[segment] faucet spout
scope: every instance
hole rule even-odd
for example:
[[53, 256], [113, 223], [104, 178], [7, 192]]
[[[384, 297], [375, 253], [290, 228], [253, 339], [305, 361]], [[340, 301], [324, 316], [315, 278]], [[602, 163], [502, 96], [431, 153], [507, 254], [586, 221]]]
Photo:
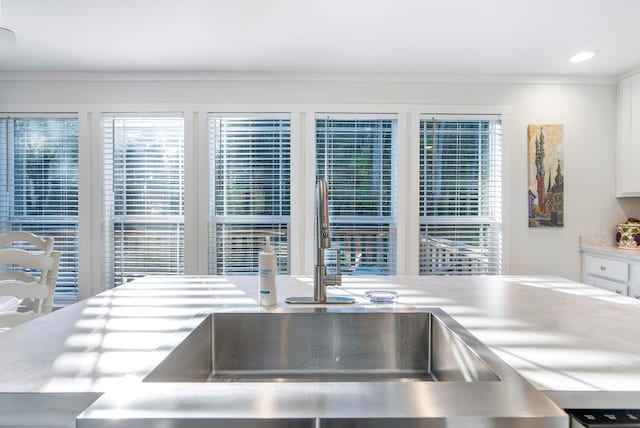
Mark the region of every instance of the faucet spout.
[[299, 297], [290, 297], [285, 300], [286, 303], [316, 303], [320, 304], [327, 303], [354, 303], [356, 299], [345, 297], [331, 297], [327, 298], [326, 286], [341, 286], [340, 261], [339, 251], [336, 251], [336, 274], [327, 274], [324, 258], [324, 250], [331, 247], [328, 199], [328, 185], [325, 179], [318, 179], [315, 191], [314, 237], [315, 262], [314, 269], [314, 293], [313, 298]]

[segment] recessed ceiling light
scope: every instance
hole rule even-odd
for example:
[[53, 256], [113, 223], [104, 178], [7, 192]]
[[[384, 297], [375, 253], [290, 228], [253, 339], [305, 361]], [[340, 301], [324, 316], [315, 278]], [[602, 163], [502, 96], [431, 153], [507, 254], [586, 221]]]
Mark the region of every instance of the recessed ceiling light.
[[0, 27], [0, 47], [12, 47], [16, 45], [16, 37], [14, 32], [13, 31], [3, 27]]
[[11, 47], [16, 46], [16, 38], [15, 33], [11, 30], [2, 26], [2, 4], [0, 0], [0, 48]]
[[571, 63], [572, 62], [582, 62], [590, 59], [594, 57], [595, 53], [594, 51], [584, 51], [577, 54], [570, 58]]

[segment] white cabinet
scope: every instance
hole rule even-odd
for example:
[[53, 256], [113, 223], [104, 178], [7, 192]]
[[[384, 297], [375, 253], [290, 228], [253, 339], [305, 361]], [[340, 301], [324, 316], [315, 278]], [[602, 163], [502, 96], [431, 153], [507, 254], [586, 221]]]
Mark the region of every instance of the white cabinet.
[[640, 300], [640, 252], [629, 250], [620, 250], [616, 248], [601, 248], [595, 249], [581, 248], [582, 260], [581, 281], [587, 284], [602, 288], [622, 295], [626, 295]]
[[640, 165], [638, 161], [640, 157], [640, 72], [621, 80], [618, 85], [618, 104], [617, 108], [618, 124], [616, 150], [616, 197], [635, 196], [640, 196]]

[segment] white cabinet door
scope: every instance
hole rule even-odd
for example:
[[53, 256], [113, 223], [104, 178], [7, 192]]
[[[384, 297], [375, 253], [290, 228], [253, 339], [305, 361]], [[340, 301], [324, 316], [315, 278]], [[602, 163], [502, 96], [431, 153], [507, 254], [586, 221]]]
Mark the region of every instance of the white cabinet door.
[[640, 72], [624, 79], [619, 82], [618, 91], [618, 131], [616, 149], [616, 162], [617, 166], [616, 177], [616, 193], [617, 197], [634, 196], [640, 196], [640, 166], [637, 161], [640, 157]]

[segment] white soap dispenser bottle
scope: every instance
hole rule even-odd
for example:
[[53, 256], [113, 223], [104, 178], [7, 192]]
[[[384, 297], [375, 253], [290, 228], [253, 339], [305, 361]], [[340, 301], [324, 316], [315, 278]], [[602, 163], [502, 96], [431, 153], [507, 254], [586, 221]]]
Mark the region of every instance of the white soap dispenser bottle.
[[261, 306], [271, 306], [276, 305], [276, 254], [274, 253], [270, 243], [270, 239], [267, 235], [266, 240], [266, 244], [262, 252], [259, 253], [259, 298]]

